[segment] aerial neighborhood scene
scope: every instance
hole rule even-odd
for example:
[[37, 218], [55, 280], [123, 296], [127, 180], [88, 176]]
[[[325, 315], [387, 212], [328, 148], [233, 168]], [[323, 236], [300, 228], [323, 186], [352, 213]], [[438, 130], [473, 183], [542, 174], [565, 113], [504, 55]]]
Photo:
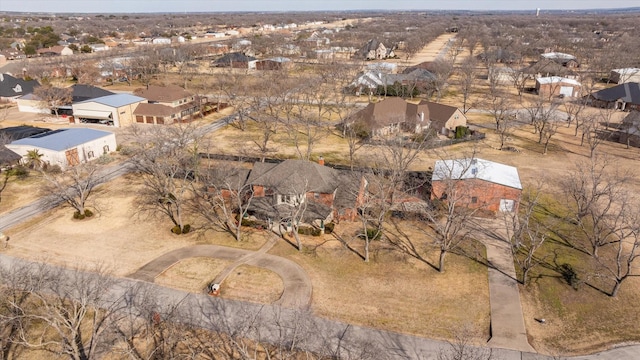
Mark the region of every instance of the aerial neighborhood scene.
[[150, 1], [0, 0], [0, 360], [19, 359], [422, 359], [445, 360], [640, 359], [640, 9], [627, 1], [407, 1], [400, 3], [381, 1]]

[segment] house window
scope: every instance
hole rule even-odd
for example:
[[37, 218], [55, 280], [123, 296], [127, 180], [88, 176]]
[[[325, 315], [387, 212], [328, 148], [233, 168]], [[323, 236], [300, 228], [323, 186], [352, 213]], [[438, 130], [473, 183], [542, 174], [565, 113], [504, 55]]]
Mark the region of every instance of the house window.
[[146, 116], [146, 123], [151, 124], [153, 124], [154, 123], [153, 118], [155, 117], [151, 116]]
[[94, 157], [95, 157], [95, 156], [93, 151], [89, 151], [87, 154], [87, 157], [90, 159]]
[[471, 202], [472, 204], [476, 204], [478, 200], [478, 198], [474, 196], [474, 197], [471, 198]]
[[109, 153], [109, 149], [110, 150], [108, 145], [104, 145], [103, 148], [103, 153], [105, 154]]
[[144, 120], [143, 116], [139, 115], [136, 115], [136, 122], [141, 123], [145, 122], [144, 121]]
[[156, 120], [157, 124], [164, 124], [164, 117], [157, 117]]
[[474, 168], [471, 169], [472, 176], [473, 175], [477, 175], [478, 171], [478, 169], [474, 167]]

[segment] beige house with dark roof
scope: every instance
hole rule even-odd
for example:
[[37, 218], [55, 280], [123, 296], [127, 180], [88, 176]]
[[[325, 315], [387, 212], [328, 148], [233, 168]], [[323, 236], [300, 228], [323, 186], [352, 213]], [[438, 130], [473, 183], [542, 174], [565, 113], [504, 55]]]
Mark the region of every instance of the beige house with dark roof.
[[427, 101], [422, 101], [418, 103], [411, 103], [399, 98], [388, 98], [379, 102], [371, 103], [366, 107], [347, 120], [349, 126], [356, 124], [368, 132], [372, 136], [385, 136], [402, 130], [417, 133], [430, 130], [437, 133], [445, 135], [459, 126], [466, 126], [467, 120], [463, 113], [455, 107]]

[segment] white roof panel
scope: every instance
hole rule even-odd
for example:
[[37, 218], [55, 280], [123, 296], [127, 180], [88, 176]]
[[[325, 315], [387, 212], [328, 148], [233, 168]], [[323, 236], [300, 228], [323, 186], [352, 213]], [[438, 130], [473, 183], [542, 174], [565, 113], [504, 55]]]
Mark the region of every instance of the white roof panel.
[[474, 158], [463, 158], [465, 159], [443, 160], [438, 160], [435, 165], [432, 180], [446, 180], [451, 179], [455, 180], [472, 179], [478, 179], [518, 189], [522, 189], [522, 185], [519, 178], [517, 168], [507, 165], [486, 160]]

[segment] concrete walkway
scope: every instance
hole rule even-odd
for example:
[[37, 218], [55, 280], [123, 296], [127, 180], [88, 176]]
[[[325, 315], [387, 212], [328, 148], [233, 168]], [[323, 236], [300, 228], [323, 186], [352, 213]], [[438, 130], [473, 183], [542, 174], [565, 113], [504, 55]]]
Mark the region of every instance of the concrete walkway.
[[312, 292], [311, 282], [306, 273], [299, 265], [287, 259], [265, 253], [276, 243], [277, 239], [273, 236], [257, 251], [252, 251], [213, 245], [198, 245], [190, 246], [171, 251], [151, 261], [127, 277], [148, 282], [154, 282], [155, 278], [169, 267], [183, 259], [198, 257], [209, 257], [233, 261], [233, 263], [228, 266], [215, 278], [214, 282], [221, 283], [238, 266], [244, 264], [260, 267], [274, 272], [280, 276], [284, 285], [284, 289], [280, 299], [274, 303], [286, 308], [305, 309], [310, 305]]
[[476, 233], [477, 239], [485, 245], [487, 253], [490, 297], [491, 315], [491, 338], [488, 343], [489, 347], [508, 349], [526, 352], [534, 353], [535, 351], [528, 341], [523, 315], [513, 258], [507, 234], [505, 223], [501, 220], [477, 219], [482, 225]]

